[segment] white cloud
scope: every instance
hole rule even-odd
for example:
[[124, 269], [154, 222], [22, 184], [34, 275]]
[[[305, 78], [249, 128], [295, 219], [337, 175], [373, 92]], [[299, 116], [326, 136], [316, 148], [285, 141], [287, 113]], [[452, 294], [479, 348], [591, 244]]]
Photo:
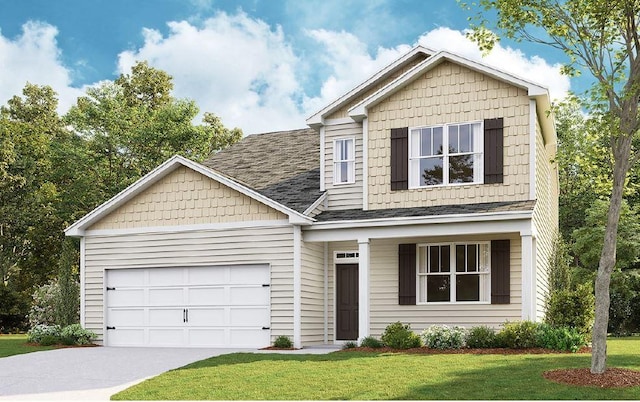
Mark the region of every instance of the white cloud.
[[201, 112], [210, 111], [220, 116], [227, 127], [240, 127], [247, 133], [304, 127], [304, 115], [299, 109], [296, 100], [302, 97], [303, 92], [296, 78], [296, 67], [299, 62], [279, 27], [273, 29], [264, 22], [250, 18], [244, 13], [230, 15], [220, 12], [197, 27], [185, 21], [169, 23], [170, 33], [165, 37], [155, 30], [144, 30], [145, 43], [138, 50], [121, 52], [118, 64], [119, 72], [128, 72], [136, 60], [146, 60], [153, 66], [166, 71], [174, 77], [174, 93], [177, 97], [194, 99], [201, 108]]
[[56, 38], [58, 31], [55, 27], [45, 23], [30, 21], [23, 25], [21, 35], [12, 40], [0, 35], [0, 97], [0, 104], [5, 104], [13, 95], [22, 95], [22, 90], [27, 82], [34, 84], [51, 86], [59, 95], [59, 109], [61, 113], [65, 112], [74, 104], [77, 97], [82, 94], [81, 90], [71, 86], [71, 71], [66, 68], [60, 59], [60, 51], [57, 45]]
[[541, 84], [549, 89], [551, 99], [563, 99], [567, 94], [570, 87], [570, 81], [568, 77], [560, 73], [560, 64], [551, 65], [542, 58], [538, 56], [527, 57], [524, 53], [519, 50], [502, 46], [498, 43], [490, 53], [484, 57], [476, 44], [467, 38], [463, 32], [446, 28], [438, 28], [421, 36], [418, 40], [418, 44], [437, 50], [445, 50], [456, 53], [471, 59], [480, 61], [530, 81]]

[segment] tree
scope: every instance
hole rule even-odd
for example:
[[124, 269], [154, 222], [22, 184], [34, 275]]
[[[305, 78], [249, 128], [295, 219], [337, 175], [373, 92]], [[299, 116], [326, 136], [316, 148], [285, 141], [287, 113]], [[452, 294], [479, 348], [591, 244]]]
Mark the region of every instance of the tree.
[[489, 21], [482, 16], [484, 12], [497, 11], [496, 28], [508, 38], [544, 44], [563, 51], [569, 58], [569, 62], [565, 65], [563, 71], [569, 74], [576, 74], [583, 70], [591, 74], [595, 81], [588, 93], [588, 111], [599, 118], [610, 148], [612, 157], [612, 185], [604, 238], [595, 285], [596, 309], [593, 337], [591, 372], [599, 375], [606, 370], [606, 339], [610, 299], [609, 290], [612, 273], [615, 265], [617, 232], [626, 179], [630, 169], [640, 157], [637, 146], [639, 138], [640, 122], [638, 107], [640, 96], [640, 0], [574, 0], [570, 1], [554, 0], [479, 0], [480, 11], [476, 17], [470, 37], [484, 50], [489, 52], [499, 38], [488, 29]]

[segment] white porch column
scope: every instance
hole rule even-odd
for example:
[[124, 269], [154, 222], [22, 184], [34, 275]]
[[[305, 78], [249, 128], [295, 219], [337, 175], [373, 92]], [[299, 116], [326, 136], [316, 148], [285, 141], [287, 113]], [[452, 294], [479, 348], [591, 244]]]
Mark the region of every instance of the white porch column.
[[293, 228], [293, 343], [295, 348], [302, 348], [301, 335], [301, 254], [301, 244], [302, 240], [301, 229], [300, 225], [294, 225]]
[[522, 319], [535, 321], [537, 317], [536, 316], [536, 265], [535, 238], [530, 234], [521, 234], [522, 264]]
[[359, 328], [358, 341], [370, 335], [370, 297], [369, 292], [370, 286], [369, 282], [370, 274], [370, 249], [369, 238], [362, 238], [358, 240], [359, 262], [358, 270], [359, 292], [358, 308], [359, 316]]

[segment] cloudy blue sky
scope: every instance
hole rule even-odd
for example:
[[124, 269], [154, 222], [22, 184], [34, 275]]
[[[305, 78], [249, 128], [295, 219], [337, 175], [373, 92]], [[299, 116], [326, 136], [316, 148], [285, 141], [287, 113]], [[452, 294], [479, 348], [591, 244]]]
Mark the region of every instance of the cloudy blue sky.
[[[464, 36], [468, 16], [454, 0], [236, 0], [0, 0], [0, 105], [20, 92], [26, 82], [52, 86], [60, 96], [60, 110], [63, 114], [87, 87], [129, 71], [135, 60], [147, 60], [152, 66], [165, 70], [174, 77], [175, 97], [195, 99], [201, 109], [221, 116], [225, 125], [242, 128], [247, 134], [303, 127], [306, 118], [417, 44], [459, 53], [478, 60], [482, 54]], [[505, 41], [483, 61], [547, 86], [553, 98], [562, 98], [569, 90], [580, 91], [582, 82], [559, 75], [563, 55], [544, 47]]]

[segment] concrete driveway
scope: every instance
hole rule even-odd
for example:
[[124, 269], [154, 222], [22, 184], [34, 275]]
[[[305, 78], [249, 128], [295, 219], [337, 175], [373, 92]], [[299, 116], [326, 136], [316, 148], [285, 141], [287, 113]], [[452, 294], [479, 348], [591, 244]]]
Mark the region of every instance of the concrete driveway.
[[90, 347], [86, 348], [68, 348], [37, 352], [0, 358], [0, 400], [30, 399], [63, 400], [108, 400], [111, 395], [145, 379], [205, 358], [240, 351], [256, 351], [247, 349], [151, 348], [135, 348]]

